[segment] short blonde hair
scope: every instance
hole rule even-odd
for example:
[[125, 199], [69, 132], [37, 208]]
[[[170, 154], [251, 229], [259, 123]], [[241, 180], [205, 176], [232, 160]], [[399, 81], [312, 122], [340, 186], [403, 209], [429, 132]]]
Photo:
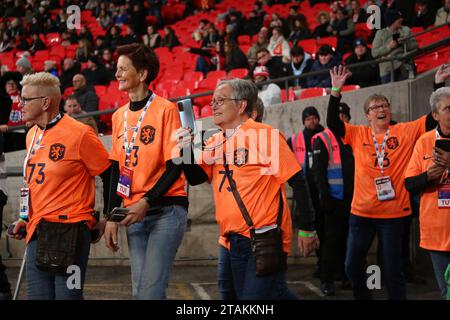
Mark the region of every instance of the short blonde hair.
[[40, 72], [36, 73], [27, 75], [26, 74], [20, 83], [23, 86], [30, 86], [39, 87], [39, 90], [43, 92], [44, 94], [52, 97], [55, 103], [59, 105], [61, 98], [60, 82], [57, 77], [47, 72]]

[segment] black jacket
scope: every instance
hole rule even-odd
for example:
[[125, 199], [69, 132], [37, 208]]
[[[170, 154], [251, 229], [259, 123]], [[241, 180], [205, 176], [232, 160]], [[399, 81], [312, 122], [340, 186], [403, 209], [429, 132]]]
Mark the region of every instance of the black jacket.
[[[374, 65], [369, 65], [355, 68], [351, 68], [352, 76], [348, 79], [346, 83], [349, 84], [359, 85], [361, 87], [366, 87], [375, 85], [379, 84], [380, 80], [379, 75], [379, 69], [378, 64], [372, 64]], [[359, 59], [354, 52], [345, 60], [345, 64], [347, 65], [369, 61], [374, 60], [369, 50], [367, 50], [366, 54]]]

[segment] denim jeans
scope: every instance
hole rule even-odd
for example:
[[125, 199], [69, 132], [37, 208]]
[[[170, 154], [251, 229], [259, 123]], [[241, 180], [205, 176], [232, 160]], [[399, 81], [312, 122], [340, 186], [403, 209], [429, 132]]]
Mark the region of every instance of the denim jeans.
[[400, 70], [401, 69], [398, 69], [394, 70], [394, 79], [395, 80], [391, 81], [391, 75], [390, 73], [386, 75], [380, 77], [380, 80], [381, 84], [384, 84], [392, 82], [401, 81], [406, 79], [402, 74]]
[[176, 205], [165, 206], [162, 213], [146, 216], [143, 221], [131, 225], [127, 230], [127, 234], [131, 265], [133, 297], [143, 300], [157, 300], [166, 299], [166, 290], [170, 273], [176, 253], [181, 242], [186, 228], [187, 218], [187, 212], [184, 207]]
[[432, 262], [435, 275], [440, 291], [441, 297], [445, 300], [447, 296], [447, 284], [444, 275], [447, 268], [450, 263], [450, 251], [433, 251], [429, 251]]
[[219, 248], [218, 260], [217, 271], [217, 282], [220, 298], [222, 300], [235, 300], [237, 299], [235, 290], [234, 289], [231, 265], [230, 253], [229, 253], [228, 249], [220, 245]]
[[382, 219], [367, 218], [358, 216], [351, 214], [349, 221], [349, 232], [345, 265], [347, 275], [352, 285], [355, 299], [371, 299], [372, 295], [367, 286], [366, 279], [366, 258], [374, 237], [377, 233], [381, 246], [383, 261], [382, 272], [387, 288], [389, 300], [401, 300], [406, 299], [406, 291], [403, 272], [402, 274], [402, 240], [406, 218]]
[[232, 277], [237, 299], [242, 300], [267, 300], [271, 299], [282, 300], [296, 300], [297, 298], [287, 287], [285, 271], [278, 272], [272, 275], [262, 276], [256, 276], [254, 269], [253, 258], [251, 248], [251, 243], [250, 239], [238, 234], [230, 234], [230, 260]]
[[32, 240], [27, 244], [26, 267], [27, 291], [27, 300], [83, 300], [83, 288], [88, 261], [91, 239], [89, 228], [85, 227], [83, 229], [78, 256], [75, 264], [80, 268], [81, 284], [81, 289], [68, 289], [68, 278], [71, 274], [66, 275], [60, 274], [55, 274], [39, 270], [36, 266], [36, 261], [37, 239]]

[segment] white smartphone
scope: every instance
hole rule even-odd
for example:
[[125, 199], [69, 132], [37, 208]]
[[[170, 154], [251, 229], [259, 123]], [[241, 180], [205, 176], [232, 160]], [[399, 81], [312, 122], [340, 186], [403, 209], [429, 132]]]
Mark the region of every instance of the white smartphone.
[[196, 126], [195, 121], [195, 117], [191, 100], [189, 99], [185, 99], [177, 102], [181, 123], [181, 124], [183, 128], [187, 128], [188, 127], [192, 129], [192, 134], [196, 134], [197, 129]]

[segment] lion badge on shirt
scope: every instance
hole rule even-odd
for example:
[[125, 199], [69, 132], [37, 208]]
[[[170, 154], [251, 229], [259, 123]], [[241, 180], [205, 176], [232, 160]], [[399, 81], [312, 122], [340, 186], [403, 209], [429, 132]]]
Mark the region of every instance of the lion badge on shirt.
[[247, 163], [248, 161], [248, 150], [244, 148], [238, 148], [234, 153], [234, 165], [238, 166], [236, 167], [241, 167]]
[[52, 161], [56, 161], [55, 162], [63, 159], [65, 154], [66, 147], [63, 144], [57, 143], [50, 146], [49, 157]]
[[150, 125], [145, 125], [141, 130], [140, 137], [140, 141], [145, 145], [147, 145], [154, 141], [155, 136], [155, 132], [156, 132], [155, 128]]

